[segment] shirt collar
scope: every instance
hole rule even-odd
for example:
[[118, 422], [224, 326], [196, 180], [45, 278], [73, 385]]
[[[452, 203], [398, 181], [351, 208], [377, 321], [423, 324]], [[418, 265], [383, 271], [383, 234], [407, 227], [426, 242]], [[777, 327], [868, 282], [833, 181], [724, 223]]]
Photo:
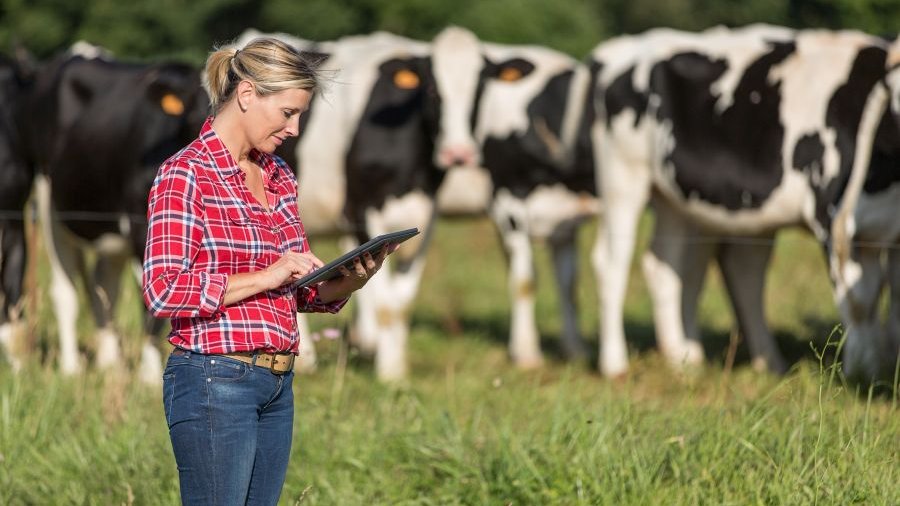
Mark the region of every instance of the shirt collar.
[[[218, 136], [212, 127], [213, 116], [209, 116], [205, 121], [201, 129], [199, 137], [208, 149], [214, 163], [215, 168], [224, 180], [240, 173], [241, 169], [237, 165], [227, 148]], [[278, 176], [278, 166], [272, 156], [252, 148], [248, 154], [249, 158], [263, 169], [265, 182], [274, 181]]]

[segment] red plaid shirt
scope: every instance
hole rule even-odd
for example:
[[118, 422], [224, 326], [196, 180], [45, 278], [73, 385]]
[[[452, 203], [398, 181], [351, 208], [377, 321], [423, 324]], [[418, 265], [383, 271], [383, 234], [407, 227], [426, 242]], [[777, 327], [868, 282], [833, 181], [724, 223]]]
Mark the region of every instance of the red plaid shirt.
[[209, 118], [195, 141], [162, 164], [150, 192], [148, 215], [149, 226], [143, 270], [143, 295], [146, 306], [154, 316], [171, 318], [172, 329], [168, 339], [173, 345], [200, 353], [215, 354], [255, 350], [300, 352], [295, 312], [336, 312], [346, 303], [346, 299], [326, 304], [320, 301], [315, 286], [292, 290], [289, 285], [260, 293], [228, 306], [222, 304], [229, 275], [260, 270], [272, 264], [288, 251], [309, 252], [309, 247], [298, 212], [296, 179], [290, 168], [278, 157], [252, 150], [248, 156], [263, 169], [265, 190], [273, 211], [267, 213], [242, 182], [244, 175], [212, 128]]

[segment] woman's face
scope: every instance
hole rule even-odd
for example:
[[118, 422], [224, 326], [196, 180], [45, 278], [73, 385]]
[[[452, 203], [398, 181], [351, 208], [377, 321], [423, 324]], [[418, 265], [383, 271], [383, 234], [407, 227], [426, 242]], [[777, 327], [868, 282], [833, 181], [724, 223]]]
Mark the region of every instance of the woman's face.
[[299, 118], [308, 108], [312, 95], [311, 91], [300, 89], [287, 89], [265, 96], [259, 96], [254, 92], [248, 101], [245, 119], [246, 133], [251, 144], [255, 149], [267, 153], [271, 153], [289, 137], [299, 136]]

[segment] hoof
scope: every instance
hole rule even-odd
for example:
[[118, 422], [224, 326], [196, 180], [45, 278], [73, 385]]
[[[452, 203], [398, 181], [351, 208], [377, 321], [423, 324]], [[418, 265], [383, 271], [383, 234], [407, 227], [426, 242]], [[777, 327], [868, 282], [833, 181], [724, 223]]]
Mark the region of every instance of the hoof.
[[542, 368], [544, 365], [544, 361], [542, 356], [536, 356], [523, 359], [514, 359], [513, 361], [515, 365], [518, 369], [525, 370], [533, 370]]

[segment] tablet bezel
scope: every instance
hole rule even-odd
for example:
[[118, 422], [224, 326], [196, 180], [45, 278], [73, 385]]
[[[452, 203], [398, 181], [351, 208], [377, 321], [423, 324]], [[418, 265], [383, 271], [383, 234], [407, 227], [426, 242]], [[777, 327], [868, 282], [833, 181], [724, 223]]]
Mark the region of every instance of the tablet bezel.
[[292, 283], [294, 289], [342, 276], [338, 269], [342, 265], [352, 268], [352, 260], [363, 255], [367, 252], [374, 255], [385, 245], [391, 243], [399, 244], [420, 233], [417, 227], [384, 234], [371, 239], [365, 243], [329, 262]]

